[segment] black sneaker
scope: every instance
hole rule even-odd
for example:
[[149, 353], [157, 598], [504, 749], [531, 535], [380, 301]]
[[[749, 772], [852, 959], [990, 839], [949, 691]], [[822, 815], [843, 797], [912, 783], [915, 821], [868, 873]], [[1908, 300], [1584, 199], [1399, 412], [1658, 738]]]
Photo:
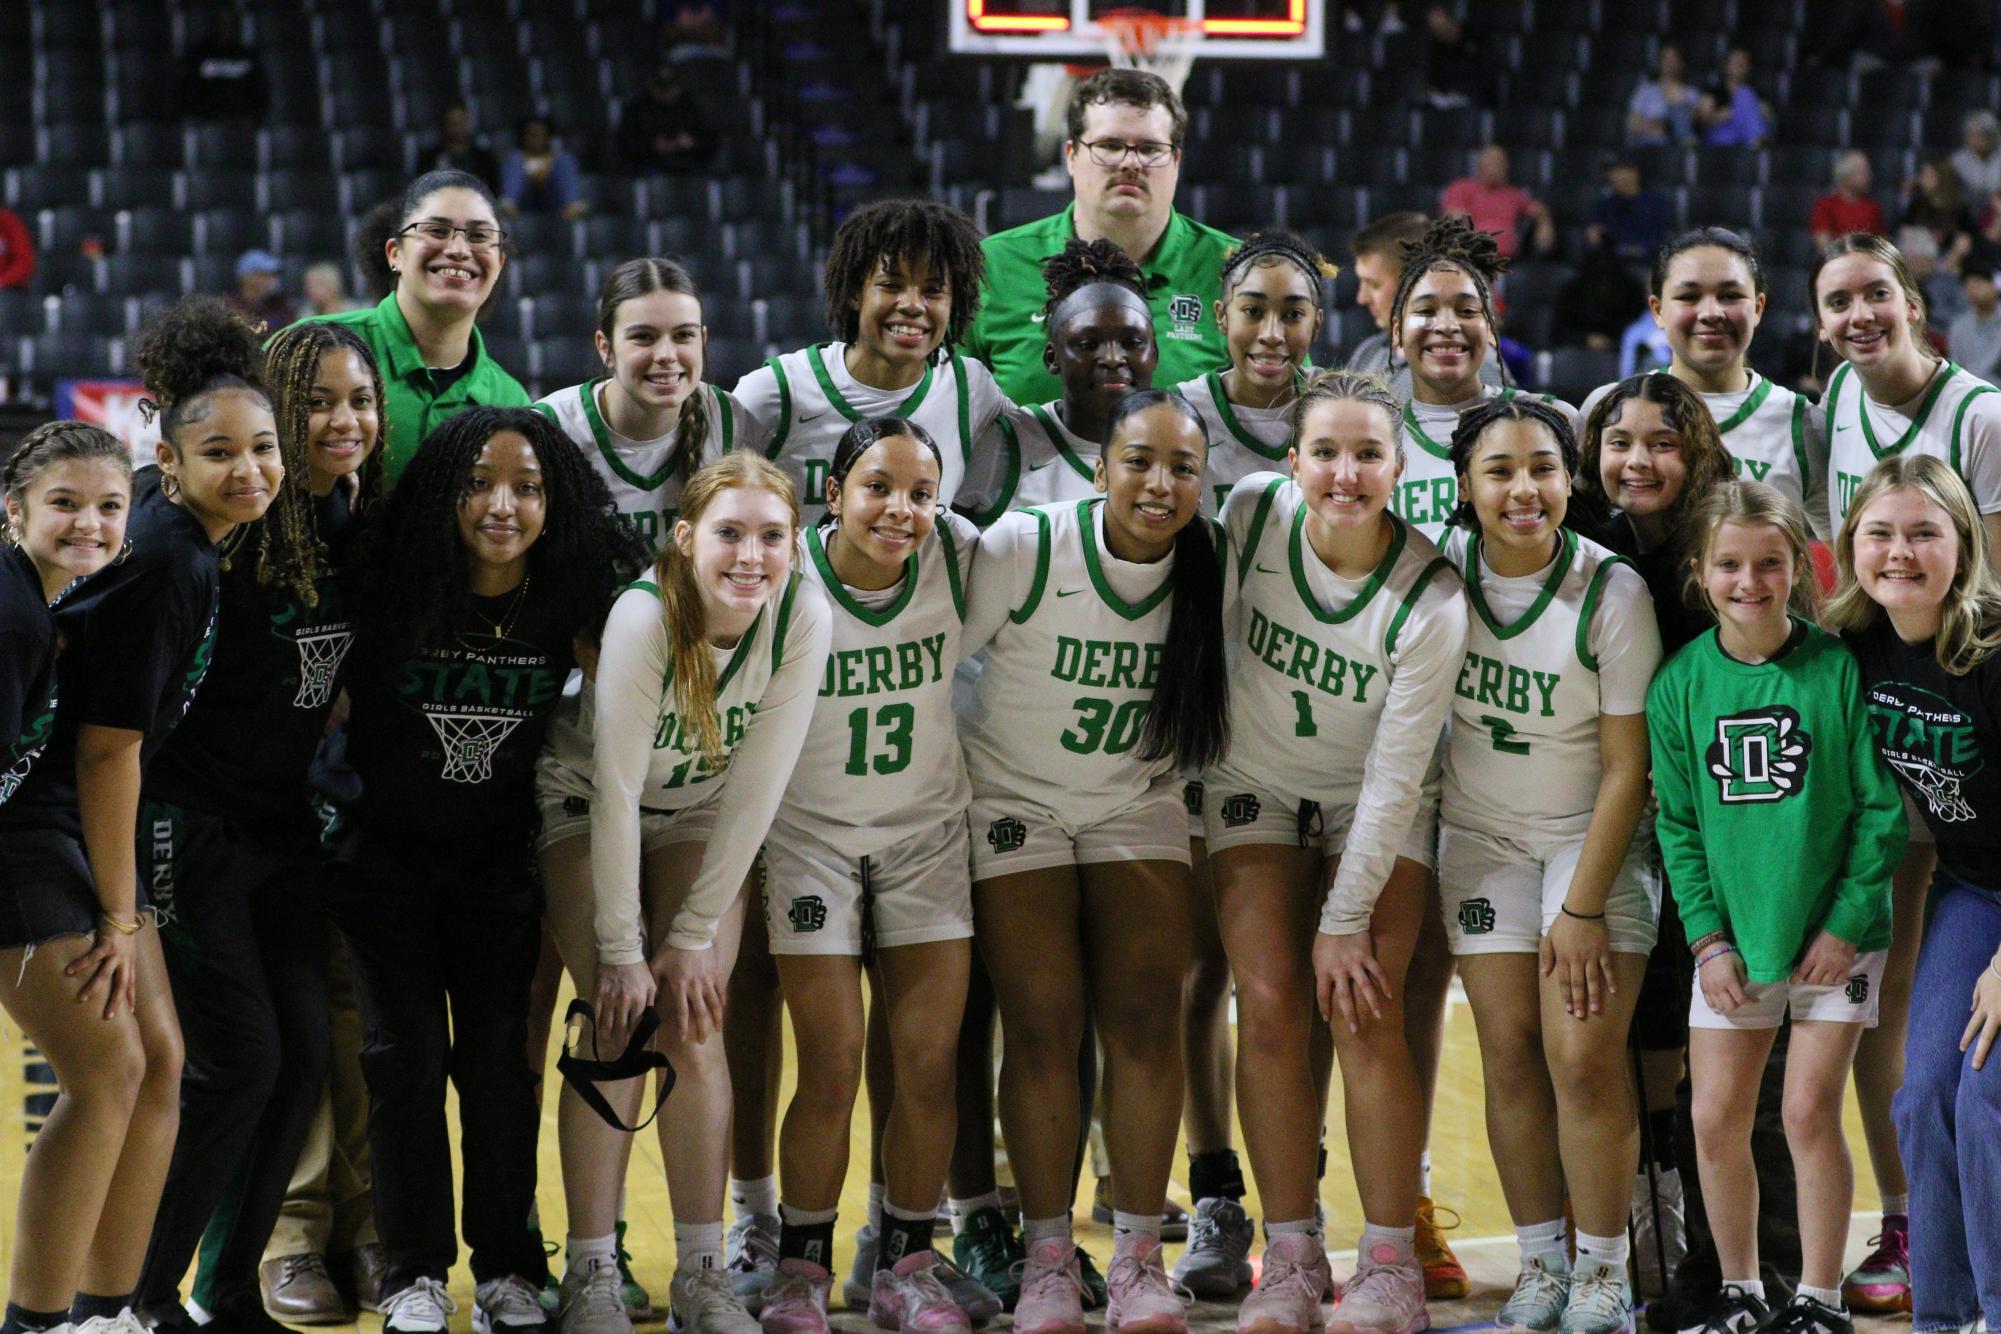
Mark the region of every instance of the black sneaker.
[[1681, 1326], [1679, 1334], [1746, 1334], [1761, 1327], [1772, 1318], [1771, 1310], [1763, 1300], [1734, 1284], [1726, 1284], [1708, 1303]]
[[1791, 1303], [1772, 1313], [1759, 1327], [1762, 1334], [1853, 1334], [1853, 1322], [1846, 1308], [1834, 1308], [1805, 1295], [1795, 1295]]

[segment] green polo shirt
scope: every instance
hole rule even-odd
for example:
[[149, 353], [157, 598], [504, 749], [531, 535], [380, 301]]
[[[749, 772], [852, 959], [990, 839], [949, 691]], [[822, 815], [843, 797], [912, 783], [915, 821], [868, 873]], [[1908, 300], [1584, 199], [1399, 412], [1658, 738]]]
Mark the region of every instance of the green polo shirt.
[[[1011, 401], [1020, 404], [1046, 403], [1062, 397], [1061, 383], [1043, 367], [1044, 330], [1040, 314], [1048, 296], [1041, 262], [1056, 254], [1075, 236], [1072, 205], [1055, 215], [992, 235], [983, 242], [987, 271], [981, 307], [961, 351], [986, 363]], [[1223, 335], [1214, 318], [1214, 306], [1221, 296], [1219, 273], [1223, 258], [1240, 243], [1235, 238], [1175, 211], [1153, 253], [1141, 263], [1154, 320], [1159, 354], [1153, 384], [1170, 387], [1225, 365], [1229, 358]]]
[[376, 359], [384, 385], [385, 478], [392, 485], [427, 434], [446, 419], [468, 406], [530, 406], [531, 398], [521, 383], [487, 356], [480, 333], [475, 326], [470, 335], [468, 370], [439, 388], [440, 375], [426, 367], [419, 348], [392, 292], [374, 307], [309, 318], [347, 325], [369, 345]]

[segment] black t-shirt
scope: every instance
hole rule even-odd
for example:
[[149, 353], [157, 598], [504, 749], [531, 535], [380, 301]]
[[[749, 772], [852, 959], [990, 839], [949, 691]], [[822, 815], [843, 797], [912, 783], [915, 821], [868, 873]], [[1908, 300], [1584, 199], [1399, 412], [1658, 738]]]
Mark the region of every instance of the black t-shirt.
[[[424, 650], [392, 666], [380, 663], [361, 644], [352, 680], [347, 759], [363, 783], [357, 818], [364, 836], [448, 862], [491, 863], [525, 855], [535, 822], [534, 773], [549, 722], [573, 662], [572, 642], [579, 625], [577, 610], [531, 582], [516, 611], [514, 591], [496, 598], [474, 598], [465, 622], [447, 644]], [[493, 633], [503, 623], [509, 632], [502, 638]]]
[[[147, 771], [144, 790], [149, 798], [258, 824], [307, 817], [307, 774], [343, 680], [352, 636], [343, 578], [337, 567], [319, 581], [315, 607], [278, 588], [260, 585], [255, 574], [257, 532], [252, 530], [221, 580], [220, 613], [208, 675], [188, 715]], [[340, 487], [316, 505], [319, 533], [337, 554], [350, 513], [345, 491]]]
[[54, 612], [65, 643], [60, 657], [61, 697], [51, 743], [11, 801], [0, 807], [0, 827], [57, 828], [81, 837], [75, 782], [75, 746], [79, 728], [85, 724], [142, 732], [141, 767], [148, 766], [193, 701], [206, 673], [217, 620], [220, 577], [218, 551], [194, 516], [161, 496], [156, 468], [135, 474], [134, 499], [128, 525], [132, 554], [90, 578], [59, 600]]
[[1932, 641], [1907, 645], [1884, 617], [1872, 629], [1846, 638], [1861, 667], [1866, 700], [1880, 753], [1921, 809], [1944, 866], [1969, 882], [1991, 888], [2001, 884], [2001, 655], [1992, 655], [1965, 676], [1950, 676], [1937, 662]]
[[1682, 595], [1686, 566], [1680, 558], [1680, 543], [1671, 541], [1642, 553], [1628, 516], [1616, 513], [1604, 536], [1605, 545], [1629, 559], [1646, 584], [1653, 601], [1665, 659], [1715, 625], [1714, 620], [1705, 611], [1688, 606]]
[[0, 804], [4, 804], [25, 778], [53, 731], [56, 702], [56, 620], [45, 599], [39, 573], [24, 550], [11, 546], [0, 552]]

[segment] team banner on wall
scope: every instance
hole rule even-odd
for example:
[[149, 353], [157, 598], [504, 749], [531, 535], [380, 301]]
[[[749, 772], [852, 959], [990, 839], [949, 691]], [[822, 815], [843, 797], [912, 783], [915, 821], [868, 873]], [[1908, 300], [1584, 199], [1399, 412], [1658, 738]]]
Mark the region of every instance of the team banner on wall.
[[140, 381], [125, 379], [64, 379], [56, 381], [55, 408], [57, 417], [75, 419], [102, 427], [125, 442], [130, 450], [135, 466], [156, 463], [155, 447], [160, 437], [157, 421], [146, 421], [137, 407], [145, 392]]

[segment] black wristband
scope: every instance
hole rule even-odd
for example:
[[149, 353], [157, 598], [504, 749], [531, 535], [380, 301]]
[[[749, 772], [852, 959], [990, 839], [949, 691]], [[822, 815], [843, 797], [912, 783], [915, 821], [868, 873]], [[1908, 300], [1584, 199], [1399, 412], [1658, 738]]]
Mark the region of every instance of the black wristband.
[[1581, 914], [1569, 909], [1567, 905], [1560, 905], [1560, 911], [1565, 915], [1578, 920], [1591, 921], [1602, 921], [1605, 917], [1605, 911], [1594, 914]]

